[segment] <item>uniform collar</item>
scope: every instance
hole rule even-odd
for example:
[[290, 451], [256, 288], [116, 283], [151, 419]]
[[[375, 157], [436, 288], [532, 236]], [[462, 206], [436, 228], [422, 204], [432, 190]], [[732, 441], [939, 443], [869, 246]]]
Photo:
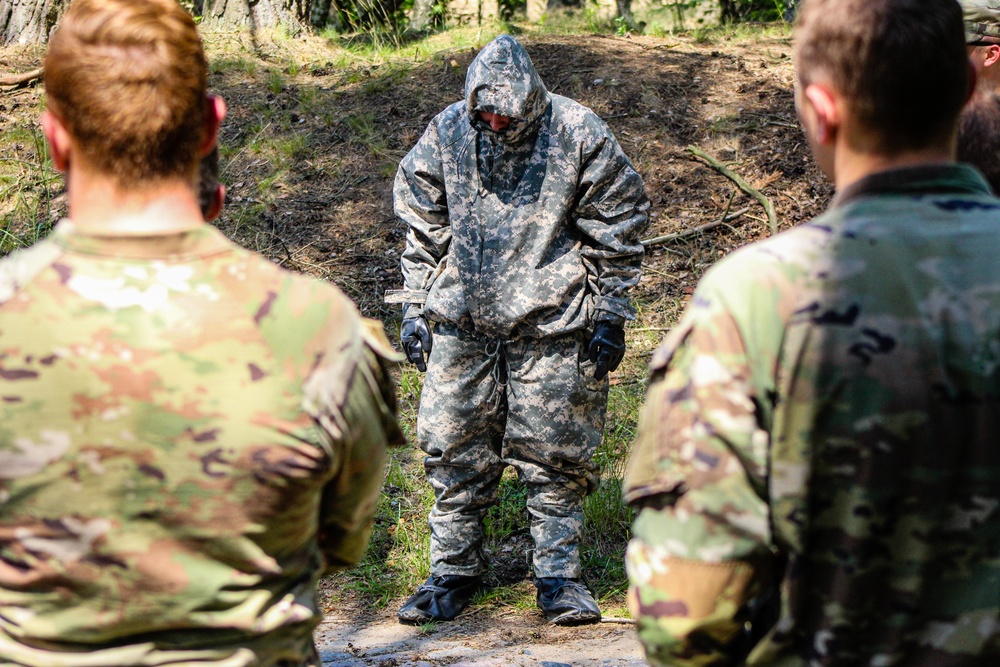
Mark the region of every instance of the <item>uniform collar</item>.
[[851, 184], [836, 193], [829, 207], [834, 209], [863, 198], [888, 195], [918, 196], [925, 195], [950, 194], [991, 195], [990, 187], [980, 173], [970, 166], [965, 164], [952, 163], [910, 167], [889, 170], [870, 175]]
[[54, 228], [51, 239], [57, 244], [69, 251], [82, 254], [127, 259], [147, 260], [152, 259], [165, 259], [174, 261], [195, 259], [230, 251], [234, 246], [223, 234], [208, 223], [178, 231], [145, 232], [141, 231], [125, 232], [84, 231], [65, 218]]

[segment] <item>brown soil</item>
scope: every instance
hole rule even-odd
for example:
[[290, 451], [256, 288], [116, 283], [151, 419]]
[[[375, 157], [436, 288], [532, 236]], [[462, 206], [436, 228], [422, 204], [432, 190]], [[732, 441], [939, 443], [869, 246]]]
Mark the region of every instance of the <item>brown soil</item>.
[[573, 627], [560, 627], [549, 624], [538, 610], [519, 609], [499, 604], [482, 604], [471, 608], [454, 621], [420, 627], [398, 624], [392, 609], [360, 615], [354, 610], [331, 610], [315, 635], [326, 667], [507, 667], [517, 665], [541, 665], [545, 667], [638, 667], [645, 664], [633, 625], [621, 619], [606, 619], [603, 623]]

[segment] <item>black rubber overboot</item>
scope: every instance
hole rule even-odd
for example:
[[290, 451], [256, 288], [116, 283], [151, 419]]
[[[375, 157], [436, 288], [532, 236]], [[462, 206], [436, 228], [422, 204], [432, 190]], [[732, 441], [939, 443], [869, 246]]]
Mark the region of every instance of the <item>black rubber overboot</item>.
[[575, 625], [600, 622], [601, 612], [594, 598], [581, 580], [558, 577], [540, 577], [535, 579], [535, 584], [538, 590], [536, 598], [538, 607], [544, 612], [549, 622], [559, 625]]
[[431, 575], [404, 604], [399, 610], [397, 616], [402, 623], [422, 624], [432, 621], [447, 621], [453, 619], [466, 608], [475, 594], [481, 589], [482, 577], [474, 576], [448, 575]]

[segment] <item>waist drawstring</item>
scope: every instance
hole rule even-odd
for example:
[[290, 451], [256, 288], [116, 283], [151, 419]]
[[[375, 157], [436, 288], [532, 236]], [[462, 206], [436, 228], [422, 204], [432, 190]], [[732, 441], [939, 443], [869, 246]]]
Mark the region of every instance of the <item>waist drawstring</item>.
[[490, 374], [494, 381], [490, 394], [487, 400], [490, 402], [498, 401], [500, 397], [505, 391], [509, 383], [509, 368], [505, 351], [504, 342], [498, 339], [494, 339], [487, 342], [485, 348], [485, 352], [488, 358], [492, 359], [492, 366]]

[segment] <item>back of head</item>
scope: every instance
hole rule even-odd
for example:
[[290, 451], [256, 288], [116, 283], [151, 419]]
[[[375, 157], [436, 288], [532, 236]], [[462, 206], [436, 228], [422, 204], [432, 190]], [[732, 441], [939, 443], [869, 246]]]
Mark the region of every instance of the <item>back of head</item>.
[[45, 82], [49, 108], [68, 129], [77, 147], [91, 165], [127, 188], [176, 178], [192, 178], [204, 137], [207, 73], [205, 54], [193, 20], [176, 0], [74, 0], [51, 40], [45, 60]]
[[966, 162], [977, 168], [987, 179], [995, 193], [1000, 193], [1000, 96], [989, 94], [975, 96], [962, 112], [957, 145], [957, 159], [962, 162]]
[[948, 144], [954, 134], [955, 122], [969, 91], [969, 61], [966, 53], [961, 9], [956, 0], [805, 0], [800, 8], [796, 25], [795, 48], [799, 85], [804, 86], [824, 80], [846, 97], [851, 111], [858, 122], [859, 132], [849, 138], [854, 148], [889, 155]]

